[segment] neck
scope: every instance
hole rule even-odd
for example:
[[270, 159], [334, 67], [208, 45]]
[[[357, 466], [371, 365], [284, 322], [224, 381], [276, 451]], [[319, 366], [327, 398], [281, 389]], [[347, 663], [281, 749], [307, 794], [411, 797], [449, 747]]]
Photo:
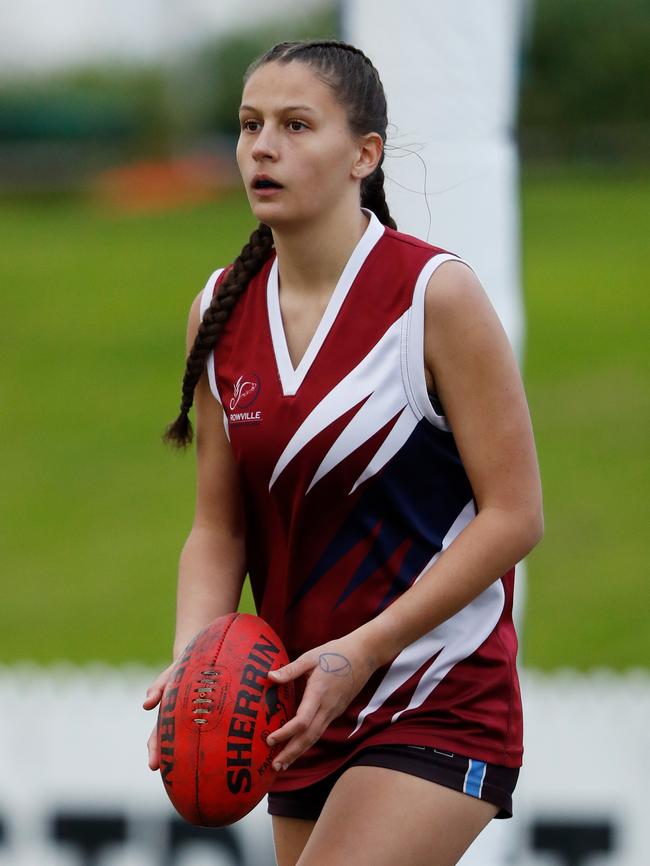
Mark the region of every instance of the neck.
[[358, 207], [352, 208], [348, 206], [324, 215], [317, 221], [286, 229], [282, 227], [273, 230], [274, 242], [277, 254], [279, 274], [282, 286], [300, 294], [331, 294], [354, 249], [368, 227], [368, 218]]

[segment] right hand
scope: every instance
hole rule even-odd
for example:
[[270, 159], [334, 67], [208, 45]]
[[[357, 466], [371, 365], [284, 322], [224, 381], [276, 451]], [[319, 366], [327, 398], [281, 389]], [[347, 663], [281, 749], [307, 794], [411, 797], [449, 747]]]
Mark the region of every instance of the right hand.
[[[175, 665], [173, 661], [166, 669], [162, 671], [147, 690], [145, 699], [143, 703], [143, 708], [147, 710], [154, 709], [159, 703], [166, 685], [169, 679], [171, 672]], [[148, 766], [152, 771], [159, 768], [159, 759], [157, 737], [157, 725], [155, 725], [147, 743], [148, 753]]]

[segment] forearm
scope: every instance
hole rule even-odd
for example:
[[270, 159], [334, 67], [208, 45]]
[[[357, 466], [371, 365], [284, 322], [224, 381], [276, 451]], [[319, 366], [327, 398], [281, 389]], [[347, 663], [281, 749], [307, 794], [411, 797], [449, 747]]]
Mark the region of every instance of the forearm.
[[190, 533], [180, 555], [177, 600], [176, 630], [173, 652], [175, 660], [193, 636], [215, 618], [236, 611], [239, 602], [245, 570], [244, 538], [195, 526]]
[[357, 630], [371, 657], [380, 665], [388, 663], [407, 646], [455, 614], [524, 557], [541, 538], [541, 518], [532, 516], [528, 519], [503, 510], [486, 508], [477, 515], [418, 581], [375, 618]]

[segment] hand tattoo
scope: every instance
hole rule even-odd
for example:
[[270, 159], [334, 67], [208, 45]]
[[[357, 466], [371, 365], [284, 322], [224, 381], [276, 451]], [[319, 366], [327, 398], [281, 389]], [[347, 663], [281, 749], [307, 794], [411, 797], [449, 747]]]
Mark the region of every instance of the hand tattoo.
[[319, 655], [319, 666], [322, 671], [326, 673], [330, 673], [340, 677], [348, 675], [352, 670], [352, 666], [349, 660], [344, 655], [337, 653], [330, 652]]

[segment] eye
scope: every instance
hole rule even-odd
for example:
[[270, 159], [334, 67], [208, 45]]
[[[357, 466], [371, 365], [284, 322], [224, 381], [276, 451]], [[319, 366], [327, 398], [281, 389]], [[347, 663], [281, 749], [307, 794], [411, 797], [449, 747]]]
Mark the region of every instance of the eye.
[[241, 120], [241, 130], [249, 132], [257, 132], [261, 126], [260, 122], [252, 119]]
[[307, 124], [299, 120], [293, 119], [288, 121], [288, 125], [292, 132], [299, 132], [303, 130], [308, 128]]

